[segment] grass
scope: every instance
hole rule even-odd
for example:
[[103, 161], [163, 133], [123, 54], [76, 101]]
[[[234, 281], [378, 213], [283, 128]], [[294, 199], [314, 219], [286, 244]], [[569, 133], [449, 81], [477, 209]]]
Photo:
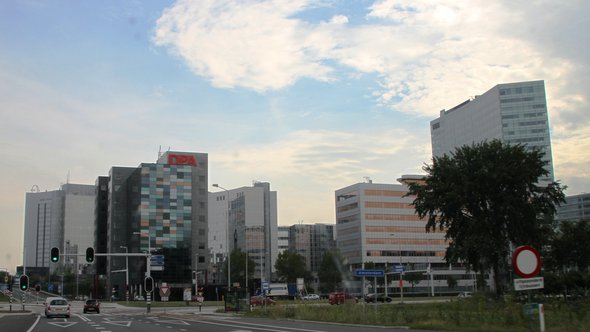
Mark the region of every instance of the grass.
[[[397, 304], [375, 305], [353, 304], [336, 306], [322, 305], [279, 305], [263, 310], [256, 310], [245, 315], [264, 316], [279, 319], [285, 318], [355, 324], [386, 326], [408, 326], [413, 329], [450, 330], [455, 331], [508, 331], [521, 332], [530, 331], [532, 325], [536, 331], [539, 327], [538, 321], [532, 322], [523, 312], [523, 305], [510, 301], [493, 301], [481, 296], [468, 299], [445, 303]], [[546, 330], [562, 332], [579, 331], [590, 331], [590, 300], [586, 299], [567, 303], [560, 301], [545, 303], [545, 318]]]

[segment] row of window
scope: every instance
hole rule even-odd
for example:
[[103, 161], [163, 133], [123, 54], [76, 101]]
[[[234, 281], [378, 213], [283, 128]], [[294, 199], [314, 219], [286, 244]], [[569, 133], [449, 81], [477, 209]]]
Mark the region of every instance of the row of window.
[[409, 203], [391, 202], [376, 202], [369, 201], [365, 202], [365, 208], [377, 208], [398, 209], [409, 209], [414, 210], [414, 206], [413, 205]]
[[367, 238], [365, 243], [372, 245], [421, 245], [425, 246], [434, 245], [448, 245], [447, 241], [443, 239], [416, 239], [394, 238]]
[[522, 94], [525, 93], [534, 93], [535, 91], [540, 92], [542, 91], [541, 86], [523, 86], [525, 87], [504, 88], [500, 89], [499, 93], [502, 95]]

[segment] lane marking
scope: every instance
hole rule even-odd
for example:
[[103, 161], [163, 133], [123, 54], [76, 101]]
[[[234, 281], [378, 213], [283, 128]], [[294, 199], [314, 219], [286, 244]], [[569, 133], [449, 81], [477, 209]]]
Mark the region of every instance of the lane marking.
[[36, 320], [33, 324], [27, 331], [27, 332], [31, 332], [35, 327], [38, 323], [41, 317], [42, 316], [38, 315]]

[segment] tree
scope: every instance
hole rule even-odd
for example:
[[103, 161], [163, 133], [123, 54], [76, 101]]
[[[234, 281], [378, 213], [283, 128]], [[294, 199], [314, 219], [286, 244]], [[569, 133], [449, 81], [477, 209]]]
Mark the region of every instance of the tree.
[[416, 283], [420, 282], [423, 278], [423, 277], [422, 273], [416, 272], [410, 272], [404, 274], [403, 279], [407, 281], [411, 284], [412, 289], [412, 293]]
[[555, 271], [562, 271], [566, 268], [575, 268], [581, 271], [588, 271], [590, 266], [590, 220], [581, 220], [579, 221], [565, 221], [561, 222], [555, 235], [551, 242], [551, 249], [549, 254], [550, 258], [549, 260], [551, 265]]
[[426, 231], [446, 230], [446, 238], [451, 241], [445, 256], [447, 262], [455, 263], [460, 261], [466, 263], [469, 268], [477, 272], [493, 272], [497, 295], [502, 293], [500, 277], [508, 269], [510, 249], [510, 245], [530, 244], [538, 247], [546, 241], [544, 229], [560, 202], [564, 202], [563, 188], [556, 181], [543, 187], [538, 185], [540, 177], [548, 175], [543, 158], [544, 153], [535, 148], [529, 149], [521, 145], [507, 145], [498, 140], [457, 148], [451, 156], [434, 157], [431, 165], [422, 167], [427, 174], [422, 182], [417, 182], [409, 185], [408, 196], [415, 195], [413, 203], [417, 214], [422, 218], [427, 217]]
[[[251, 279], [255, 271], [255, 262], [248, 257], [247, 253], [243, 252], [239, 248], [235, 248], [231, 253], [230, 262], [230, 274], [232, 283], [239, 282], [242, 287], [246, 287], [246, 259], [248, 259], [247, 268], [248, 279]], [[227, 276], [227, 260], [223, 266], [224, 275]]]
[[447, 282], [447, 284], [450, 289], [454, 289], [458, 284], [457, 280], [454, 276], [450, 275], [448, 275], [446, 280]]
[[343, 264], [344, 265], [340, 256], [332, 252], [328, 251], [323, 255], [321, 263], [319, 269], [318, 273], [318, 277], [320, 281], [321, 287], [320, 285], [321, 292], [327, 293], [338, 289], [342, 281], [342, 276], [345, 272], [343, 268]]
[[281, 253], [280, 253], [275, 264], [276, 271], [278, 276], [280, 280], [290, 283], [296, 282], [297, 278], [303, 278], [307, 280], [311, 278], [310, 272], [306, 270], [305, 258], [299, 254], [294, 251], [287, 250]]

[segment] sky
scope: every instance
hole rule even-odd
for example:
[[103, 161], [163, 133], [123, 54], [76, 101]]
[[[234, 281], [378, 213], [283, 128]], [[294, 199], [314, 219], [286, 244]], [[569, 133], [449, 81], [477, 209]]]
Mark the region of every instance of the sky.
[[537, 80], [545, 81], [552, 138], [555, 175], [571, 195], [590, 191], [590, 66], [590, 1], [581, 0], [490, 1], [478, 0], [433, 1], [423, 0], [389, 0], [367, 1], [308, 0], [78, 1], [9, 0], [0, 2], [0, 230], [0, 267], [12, 271], [22, 263], [25, 194], [37, 186], [41, 191], [58, 189], [63, 183], [93, 184], [113, 166], [135, 166], [156, 161], [159, 150], [202, 152], [209, 154], [209, 181], [229, 189], [252, 185], [252, 181], [267, 181], [278, 194], [279, 224], [312, 223], [334, 223], [334, 190], [369, 179], [379, 183], [396, 183], [401, 174], [421, 174], [423, 165], [431, 161], [429, 122], [439, 116], [440, 110], [450, 108], [501, 83]]

